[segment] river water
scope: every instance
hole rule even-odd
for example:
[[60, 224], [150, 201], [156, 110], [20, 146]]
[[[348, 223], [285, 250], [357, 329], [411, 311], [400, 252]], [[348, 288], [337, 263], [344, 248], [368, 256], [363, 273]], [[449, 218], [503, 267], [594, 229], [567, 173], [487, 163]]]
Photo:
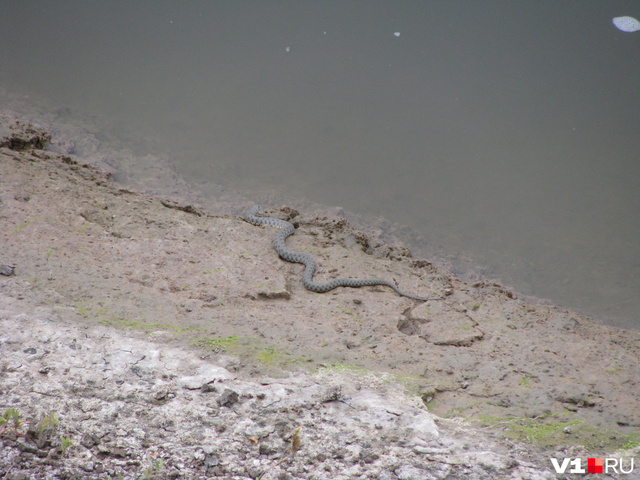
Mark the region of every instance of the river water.
[[625, 15], [640, 18], [638, 1], [523, 2], [505, 1], [191, 1], [29, 2], [4, 0], [0, 8], [0, 86], [9, 91], [45, 98], [64, 109], [106, 117], [125, 144], [170, 155], [176, 169], [194, 185], [215, 181], [243, 192], [278, 191], [372, 217], [384, 217], [420, 233], [429, 245], [444, 245], [451, 255], [465, 255], [520, 292], [545, 298], [621, 326], [640, 327], [640, 34], [618, 30], [611, 19]]

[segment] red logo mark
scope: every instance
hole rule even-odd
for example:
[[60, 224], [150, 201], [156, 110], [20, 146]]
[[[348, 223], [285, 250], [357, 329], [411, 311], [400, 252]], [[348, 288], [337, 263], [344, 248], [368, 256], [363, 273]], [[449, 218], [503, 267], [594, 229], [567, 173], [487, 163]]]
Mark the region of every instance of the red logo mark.
[[587, 469], [588, 473], [603, 473], [603, 459], [601, 458], [588, 458], [588, 467]]

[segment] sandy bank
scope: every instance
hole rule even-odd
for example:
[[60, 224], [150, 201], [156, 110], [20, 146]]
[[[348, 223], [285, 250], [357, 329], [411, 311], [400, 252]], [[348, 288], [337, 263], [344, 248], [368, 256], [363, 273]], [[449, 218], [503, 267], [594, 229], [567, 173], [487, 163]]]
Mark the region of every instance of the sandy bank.
[[[552, 478], [548, 457], [611, 452], [638, 445], [640, 418], [638, 355], [640, 333], [612, 328], [565, 309], [528, 304], [500, 285], [483, 282], [468, 285], [398, 246], [386, 245], [355, 230], [341, 217], [323, 217], [286, 208], [271, 213], [299, 225], [289, 247], [314, 255], [320, 265], [319, 280], [341, 277], [394, 279], [402, 289], [423, 296], [444, 297], [442, 301], [422, 303], [402, 298], [386, 287], [342, 288], [321, 295], [305, 291], [300, 282], [302, 266], [281, 262], [270, 245], [274, 230], [164, 198], [149, 196], [111, 181], [108, 174], [78, 157], [46, 151], [47, 129], [21, 123], [6, 112], [1, 118], [0, 185], [2, 248], [0, 263], [15, 266], [15, 275], [0, 277], [0, 414], [14, 407], [27, 423], [12, 429], [6, 425], [0, 437], [4, 454], [0, 466], [15, 478], [107, 478], [121, 473], [130, 479], [150, 469], [150, 478], [454, 478], [472, 474], [479, 478]], [[58, 426], [36, 424], [53, 411]], [[462, 418], [483, 429], [481, 433], [450, 418]], [[62, 449], [62, 437], [71, 445]]]

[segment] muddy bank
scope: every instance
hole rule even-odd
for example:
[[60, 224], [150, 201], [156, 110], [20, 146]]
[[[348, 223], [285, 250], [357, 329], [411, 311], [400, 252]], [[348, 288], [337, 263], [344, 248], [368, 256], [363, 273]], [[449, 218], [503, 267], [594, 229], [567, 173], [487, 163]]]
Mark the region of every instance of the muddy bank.
[[[122, 472], [132, 477], [147, 467], [160, 479], [205, 475], [232, 478], [357, 478], [441, 478], [474, 473], [480, 478], [539, 478], [551, 475], [548, 456], [593, 455], [637, 447], [640, 407], [638, 397], [638, 332], [614, 329], [562, 308], [530, 305], [497, 283], [465, 283], [423, 259], [414, 259], [406, 248], [388, 245], [351, 227], [342, 217], [283, 208], [269, 213], [295, 222], [299, 230], [287, 241], [291, 249], [313, 254], [319, 264], [318, 281], [339, 277], [390, 279], [407, 292], [444, 300], [420, 304], [385, 288], [339, 289], [321, 295], [305, 291], [300, 282], [302, 266], [281, 262], [270, 245], [275, 231], [173, 199], [154, 197], [111, 181], [110, 172], [87, 163], [82, 155], [57, 153], [43, 148], [56, 142], [46, 128], [21, 123], [7, 113], [3, 116], [0, 184], [2, 247], [0, 263], [16, 267], [13, 275], [0, 277], [2, 316], [0, 411], [15, 408], [29, 424], [2, 432], [3, 449], [10, 452], [2, 466], [13, 472], [77, 472], [78, 478], [102, 478]], [[48, 438], [36, 428], [41, 416], [55, 413], [58, 430]], [[450, 419], [462, 419], [482, 428], [481, 434]], [[302, 424], [301, 446], [293, 448], [294, 434]], [[61, 436], [72, 443], [64, 450]]]

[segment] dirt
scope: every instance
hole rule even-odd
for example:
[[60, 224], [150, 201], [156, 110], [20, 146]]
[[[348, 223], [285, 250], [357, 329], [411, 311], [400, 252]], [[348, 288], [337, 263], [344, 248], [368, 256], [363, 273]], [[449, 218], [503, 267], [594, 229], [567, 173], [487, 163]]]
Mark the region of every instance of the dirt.
[[[306, 291], [301, 284], [302, 266], [281, 261], [271, 246], [274, 228], [252, 226], [239, 217], [171, 198], [141, 192], [155, 187], [152, 173], [132, 187], [124, 163], [120, 171], [99, 160], [89, 138], [70, 138], [4, 111], [0, 116], [0, 230], [2, 234], [0, 289], [0, 412], [7, 420], [0, 429], [0, 478], [369, 478], [388, 479], [493, 478], [555, 478], [549, 458], [614, 455], [637, 460], [640, 443], [639, 356], [640, 332], [614, 328], [563, 308], [528, 303], [500, 284], [486, 281], [464, 282], [425, 259], [414, 259], [406, 247], [387, 244], [352, 227], [342, 216], [299, 211], [288, 205], [266, 213], [291, 221], [299, 228], [287, 243], [292, 250], [313, 254], [319, 264], [317, 282], [339, 277], [391, 279], [409, 293], [442, 299], [423, 303], [404, 298], [386, 287], [340, 288], [322, 295]], [[248, 212], [250, 202], [234, 208]], [[235, 197], [226, 196], [224, 212]]]

